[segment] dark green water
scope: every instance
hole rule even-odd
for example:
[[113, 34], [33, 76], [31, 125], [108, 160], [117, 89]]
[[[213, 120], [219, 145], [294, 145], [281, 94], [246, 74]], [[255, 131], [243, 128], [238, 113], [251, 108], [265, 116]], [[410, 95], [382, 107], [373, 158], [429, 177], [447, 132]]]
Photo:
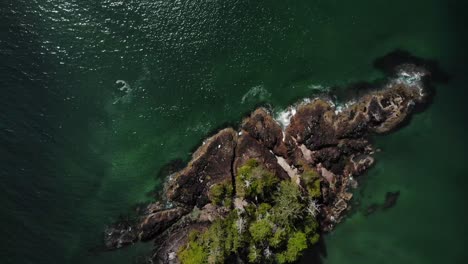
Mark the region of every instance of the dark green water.
[[[151, 199], [150, 192], [160, 187], [165, 176], [158, 173], [168, 161], [178, 158], [188, 160], [191, 152], [206, 135], [227, 122], [234, 123], [260, 103], [268, 103], [278, 110], [314, 92], [314, 87], [341, 85], [360, 80], [371, 80], [382, 75], [372, 67], [373, 60], [395, 49], [404, 49], [417, 56], [436, 60], [451, 77], [449, 84], [438, 85], [434, 104], [425, 112], [416, 116], [408, 126], [391, 135], [376, 138], [376, 143], [383, 151], [377, 155], [378, 164], [367, 174], [362, 193], [364, 205], [383, 200], [386, 191], [400, 190], [401, 196], [395, 208], [366, 217], [359, 213], [353, 215], [326, 238], [327, 256], [323, 262], [329, 264], [364, 263], [466, 263], [466, 247], [468, 234], [465, 191], [468, 186], [467, 141], [464, 134], [468, 126], [465, 107], [468, 79], [467, 72], [466, 1], [421, 0], [369, 1], [232, 1], [66, 0], [3, 0], [0, 4], [0, 177], [0, 258], [2, 263], [129, 263], [151, 248], [148, 243], [125, 250], [96, 255], [87, 251], [100, 243], [102, 229], [122, 212], [129, 212], [134, 204]], [[128, 93], [119, 90], [118, 80], [124, 81], [132, 88]]]

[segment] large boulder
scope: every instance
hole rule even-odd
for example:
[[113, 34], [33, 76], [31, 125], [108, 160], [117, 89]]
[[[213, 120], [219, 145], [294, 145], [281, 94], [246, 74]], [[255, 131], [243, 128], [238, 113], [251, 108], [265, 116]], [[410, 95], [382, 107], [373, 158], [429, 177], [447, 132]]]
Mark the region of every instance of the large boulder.
[[258, 108], [247, 118], [243, 120], [241, 127], [244, 131], [248, 132], [250, 136], [254, 138], [267, 148], [271, 150], [278, 155], [285, 155], [286, 151], [286, 148], [283, 141], [283, 132], [278, 122], [275, 121], [272, 116], [268, 113], [266, 109], [262, 108]]

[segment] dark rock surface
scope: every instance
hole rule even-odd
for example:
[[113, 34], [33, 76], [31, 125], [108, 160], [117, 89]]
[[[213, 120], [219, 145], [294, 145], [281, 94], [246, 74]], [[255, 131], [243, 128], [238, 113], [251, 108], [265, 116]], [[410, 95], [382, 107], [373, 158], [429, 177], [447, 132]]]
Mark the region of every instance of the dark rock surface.
[[178, 220], [184, 215], [190, 212], [185, 208], [179, 207], [163, 210], [148, 215], [141, 221], [138, 227], [139, 235], [139, 239], [142, 241], [147, 241], [152, 239], [161, 233], [170, 226]]
[[234, 158], [235, 149], [237, 142], [237, 132], [230, 128], [228, 128], [221, 131], [212, 137], [206, 140], [202, 146], [193, 154], [193, 158], [186, 168], [179, 172], [173, 177], [174, 179], [169, 181], [167, 189], [167, 198], [174, 202], [192, 206], [196, 204], [199, 208], [208, 203], [207, 190], [212, 184], [232, 179], [232, 170], [231, 165]]
[[268, 149], [273, 151], [277, 155], [285, 155], [286, 150], [285, 145], [283, 141], [283, 132], [280, 125], [273, 118], [265, 109], [259, 108], [252, 113], [250, 117], [245, 119], [242, 124], [241, 128], [248, 133], [262, 145]]
[[255, 139], [248, 133], [244, 132], [239, 138], [238, 146], [236, 150], [236, 157], [234, 163], [234, 176], [237, 172], [237, 169], [241, 166], [247, 161], [254, 158], [258, 160], [262, 164], [270, 171], [274, 172], [279, 178], [285, 179], [289, 177], [282, 167], [278, 164], [277, 159], [274, 153]]
[[105, 243], [104, 245], [106, 249], [117, 249], [135, 243], [138, 239], [138, 231], [135, 227], [133, 222], [128, 220], [122, 219], [115, 224], [108, 227], [104, 232], [104, 239]]

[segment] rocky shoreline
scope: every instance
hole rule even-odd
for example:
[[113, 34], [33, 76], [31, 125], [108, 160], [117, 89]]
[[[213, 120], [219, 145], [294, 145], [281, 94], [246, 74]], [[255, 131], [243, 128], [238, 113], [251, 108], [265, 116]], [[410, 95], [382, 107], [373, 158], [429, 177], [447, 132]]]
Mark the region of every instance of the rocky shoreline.
[[[394, 75], [390, 77], [386, 83], [351, 102], [339, 107], [325, 97], [305, 100], [289, 109], [286, 122], [281, 125], [266, 108], [258, 108], [242, 121], [239, 129], [225, 128], [206, 140], [194, 153], [192, 159], [184, 169], [170, 176], [164, 191], [164, 199], [147, 206], [136, 222], [120, 222], [107, 228], [105, 232], [105, 245], [107, 249], [117, 249], [141, 241], [154, 241], [155, 247], [150, 263], [181, 263], [177, 253], [188, 243], [191, 231], [203, 232], [218, 219], [225, 219], [232, 210], [244, 211], [248, 203], [239, 193], [236, 177], [243, 165], [252, 160], [256, 161], [280, 181], [290, 181], [297, 184], [302, 190], [306, 188], [303, 177], [304, 173], [311, 172], [318, 174], [320, 195], [314, 201], [313, 215], [317, 220], [321, 232], [330, 232], [343, 218], [350, 207], [350, 202], [353, 196], [352, 190], [358, 187], [357, 177], [366, 171], [374, 162], [373, 155], [375, 151], [370, 141], [371, 134], [382, 134], [390, 132], [402, 124], [410, 115], [416, 105], [423, 104], [426, 99], [425, 80], [430, 74], [427, 69], [411, 64], [401, 64], [394, 69]], [[220, 185], [231, 187], [228, 193], [229, 202], [216, 203], [212, 189]], [[228, 262], [246, 262], [238, 256]], [[391, 207], [396, 200], [394, 197], [386, 206]]]

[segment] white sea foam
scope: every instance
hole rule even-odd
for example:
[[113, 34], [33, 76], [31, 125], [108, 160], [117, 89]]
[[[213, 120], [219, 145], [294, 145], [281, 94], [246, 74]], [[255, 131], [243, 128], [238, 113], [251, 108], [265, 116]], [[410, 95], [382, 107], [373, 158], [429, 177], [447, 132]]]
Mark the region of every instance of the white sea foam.
[[422, 84], [423, 77], [427, 75], [427, 73], [423, 71], [420, 71], [416, 70], [410, 71], [403, 69], [402, 69], [397, 72], [397, 77], [394, 81], [394, 82], [417, 88], [421, 97], [425, 96], [423, 88], [423, 82]]
[[[142, 94], [137, 92], [141, 91], [144, 92], [145, 90], [143, 87], [145, 81], [149, 78], [151, 74], [147, 66], [143, 64], [142, 68], [142, 72], [136, 81], [131, 85], [126, 81], [124, 80], [116, 80], [116, 84], [120, 86], [117, 89], [122, 93], [123, 91], [123, 95], [119, 96], [114, 100], [113, 104], [122, 103], [130, 103], [133, 99], [135, 97]], [[144, 98], [144, 95], [142, 95], [142, 98]]]
[[116, 84], [121, 85], [122, 86], [118, 87], [118, 90], [124, 93], [123, 95], [114, 100], [113, 104], [122, 103], [127, 103], [131, 101], [131, 95], [133, 90], [131, 86], [124, 80], [116, 80]]
[[243, 104], [249, 102], [264, 102], [269, 100], [271, 96], [271, 93], [262, 85], [258, 85], [253, 87], [242, 96], [241, 103]]
[[424, 73], [415, 71], [416, 72], [409, 72], [404, 70], [400, 70], [402, 71], [398, 72], [398, 77], [396, 80], [398, 81], [406, 84], [412, 86], [420, 85], [421, 83], [422, 77], [426, 76], [425, 75]]
[[275, 120], [279, 123], [283, 130], [285, 130], [289, 125], [291, 121], [291, 118], [297, 113], [297, 109], [300, 105], [304, 105], [312, 102], [316, 98], [312, 99], [308, 98], [304, 98], [299, 102], [286, 108], [286, 109], [276, 112], [274, 115]]
[[118, 80], [117, 79], [116, 84], [123, 85], [117, 89], [119, 89], [119, 90], [127, 93], [131, 91], [132, 90], [131, 87], [126, 81], [122, 80]]
[[336, 103], [330, 100], [329, 102], [331, 106], [335, 108], [335, 114], [338, 114], [342, 112], [350, 107], [355, 104], [356, 104], [356, 102], [355, 100], [351, 100], [343, 103]]
[[325, 92], [329, 90], [329, 87], [318, 84], [309, 84], [311, 85], [307, 85], [307, 87], [308, 89], [320, 92]]
[[297, 110], [295, 106], [291, 106], [286, 109], [277, 113], [275, 116], [275, 120], [280, 124], [283, 129], [283, 130], [287, 127], [288, 127], [291, 121], [291, 118], [296, 114]]
[[343, 112], [343, 110], [344, 106], [342, 105], [338, 105], [335, 109], [335, 114], [339, 114], [339, 113]]
[[196, 124], [192, 126], [191, 126], [186, 129], [186, 132], [191, 133], [195, 132], [198, 133], [206, 134], [211, 130], [212, 126], [210, 122], [201, 122]]

